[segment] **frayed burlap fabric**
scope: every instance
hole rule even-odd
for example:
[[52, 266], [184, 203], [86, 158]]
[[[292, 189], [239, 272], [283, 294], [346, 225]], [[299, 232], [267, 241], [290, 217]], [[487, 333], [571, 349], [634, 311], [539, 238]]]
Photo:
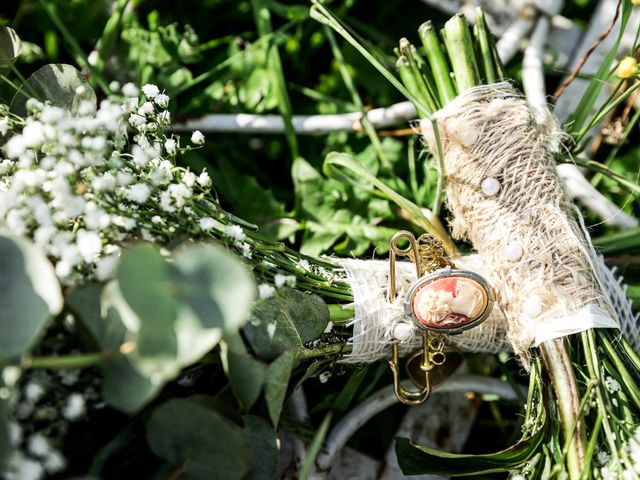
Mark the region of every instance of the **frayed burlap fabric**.
[[[506, 315], [508, 337], [515, 352], [526, 358], [527, 349], [544, 341], [596, 327], [617, 327], [619, 323], [600, 276], [594, 255], [556, 171], [554, 156], [559, 142], [551, 121], [538, 125], [524, 98], [508, 82], [471, 88], [435, 115], [445, 166], [445, 187], [452, 235], [455, 239], [468, 241], [476, 248], [484, 266], [483, 271], [497, 293], [497, 302]], [[424, 137], [431, 151], [438, 152], [432, 122], [424, 120], [421, 126]]]

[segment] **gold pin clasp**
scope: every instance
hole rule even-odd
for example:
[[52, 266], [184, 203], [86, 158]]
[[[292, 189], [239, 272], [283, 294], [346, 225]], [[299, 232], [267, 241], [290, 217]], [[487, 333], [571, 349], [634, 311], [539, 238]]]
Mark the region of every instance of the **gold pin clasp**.
[[[484, 278], [473, 272], [457, 269], [448, 257], [440, 241], [432, 235], [424, 234], [417, 240], [409, 231], [399, 231], [390, 239], [390, 254], [388, 298], [392, 303], [397, 297], [396, 272], [396, 258], [405, 256], [415, 263], [417, 279], [408, 290], [403, 301], [405, 315], [413, 320], [413, 324], [422, 331], [422, 347], [412, 352], [408, 357], [405, 367], [417, 390], [408, 390], [401, 385], [400, 378], [399, 340], [394, 340], [392, 347], [392, 358], [388, 361], [394, 377], [394, 391], [400, 402], [411, 405], [420, 404], [429, 398], [433, 387], [446, 379], [463, 362], [460, 351], [446, 345], [446, 335], [458, 334], [481, 323], [489, 316], [494, 300], [494, 293]], [[406, 246], [401, 246], [400, 242], [406, 242]]]

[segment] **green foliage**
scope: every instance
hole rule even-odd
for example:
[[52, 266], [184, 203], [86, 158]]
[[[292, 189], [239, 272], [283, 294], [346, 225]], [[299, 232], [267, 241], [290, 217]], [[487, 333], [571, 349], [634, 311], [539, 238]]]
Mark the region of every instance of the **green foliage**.
[[24, 239], [0, 234], [0, 317], [0, 366], [26, 353], [43, 331], [48, 321], [62, 310], [63, 303], [61, 289], [51, 263], [37, 247]]
[[308, 294], [289, 288], [282, 288], [273, 296], [257, 303], [254, 309], [251, 320], [244, 327], [244, 332], [249, 343], [258, 357], [267, 360], [275, 359], [286, 351], [291, 350], [295, 353], [302, 351], [305, 344], [318, 338], [326, 328], [329, 321], [329, 310], [320, 296]]
[[245, 266], [219, 247], [211, 245], [193, 245], [180, 248], [173, 254], [171, 264], [155, 248], [143, 244], [127, 251], [120, 262], [115, 279], [101, 291], [99, 286], [91, 285], [74, 291], [67, 301], [79, 315], [84, 325], [104, 354], [104, 396], [113, 405], [126, 411], [136, 411], [155, 395], [165, 382], [175, 377], [181, 369], [194, 363], [216, 346], [225, 332], [234, 333], [248, 319], [255, 290], [254, 282]]
[[0, 26], [0, 72], [4, 68], [12, 65], [21, 54], [23, 49], [22, 43], [16, 32], [12, 28], [5, 26]]
[[[172, 399], [155, 409], [146, 426], [146, 433], [150, 448], [158, 456], [171, 464], [173, 470], [179, 471], [182, 478], [196, 480], [231, 480], [244, 478], [250, 467], [251, 452], [240, 427], [230, 422], [215, 409], [210, 397], [198, 396], [182, 399]], [[263, 438], [264, 430], [251, 420], [251, 426], [246, 427], [255, 448], [263, 449], [266, 442]]]
[[97, 106], [96, 95], [88, 81], [75, 67], [65, 64], [50, 64], [42, 67], [32, 74], [25, 82], [16, 93], [11, 102], [10, 111], [19, 116], [26, 116], [27, 112], [26, 104], [29, 98], [33, 97], [41, 101], [45, 100], [56, 106], [76, 112], [83, 102], [87, 102], [92, 107], [87, 113], [95, 112]]

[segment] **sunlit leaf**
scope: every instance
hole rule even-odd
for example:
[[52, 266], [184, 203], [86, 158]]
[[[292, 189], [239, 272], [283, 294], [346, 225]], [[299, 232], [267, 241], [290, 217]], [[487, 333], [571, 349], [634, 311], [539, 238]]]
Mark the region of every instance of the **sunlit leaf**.
[[0, 241], [0, 320], [0, 364], [9, 359], [17, 357], [26, 352], [42, 332], [48, 320], [61, 311], [63, 304], [61, 289], [52, 265], [43, 253], [33, 244], [21, 238], [2, 235]]
[[18, 116], [25, 117], [27, 113], [26, 102], [33, 97], [43, 102], [50, 102], [52, 105], [76, 112], [82, 104], [90, 106], [85, 113], [92, 113], [96, 111], [97, 103], [95, 92], [87, 80], [75, 67], [65, 64], [50, 64], [42, 67], [32, 74], [14, 95], [10, 105], [10, 111]]

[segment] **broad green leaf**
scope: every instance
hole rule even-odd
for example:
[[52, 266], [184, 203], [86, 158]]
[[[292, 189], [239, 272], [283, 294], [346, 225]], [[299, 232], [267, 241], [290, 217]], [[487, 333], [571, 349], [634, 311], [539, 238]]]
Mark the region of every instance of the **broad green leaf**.
[[255, 307], [251, 321], [245, 325], [244, 332], [251, 346], [259, 358], [270, 360], [274, 359], [283, 352], [289, 350], [300, 351], [305, 344], [318, 338], [325, 330], [329, 320], [329, 313], [327, 305], [319, 296], [305, 293], [289, 288], [282, 288], [273, 296], [258, 303]]
[[183, 471], [181, 478], [192, 480], [240, 480], [250, 470], [250, 451], [240, 429], [223, 417], [212, 407], [206, 407], [206, 398], [195, 399], [191, 398], [182, 399], [176, 398], [168, 401], [154, 410], [146, 426], [147, 440], [153, 453]]
[[256, 291], [254, 280], [248, 268], [235, 256], [218, 246], [206, 244], [181, 248], [173, 254], [179, 298], [194, 311], [201, 321], [204, 328], [219, 328], [225, 331], [236, 332], [249, 318]]
[[290, 350], [285, 352], [272, 363], [267, 370], [265, 382], [265, 397], [270, 418], [274, 426], [277, 426], [286, 394], [290, 376], [295, 363], [295, 352]]
[[22, 43], [16, 32], [11, 28], [7, 26], [0, 26], [0, 68], [9, 66], [11, 64], [19, 57], [22, 52]]
[[241, 349], [235, 349], [229, 348], [228, 342], [221, 342], [221, 356], [223, 367], [228, 378], [233, 392], [243, 410], [248, 411], [253, 405], [261, 393], [267, 367], [261, 362], [250, 355]]
[[0, 239], [0, 316], [0, 365], [8, 359], [18, 357], [27, 351], [42, 332], [48, 320], [61, 311], [63, 304], [61, 289], [53, 268], [46, 256], [33, 244], [21, 238], [2, 235]]
[[107, 323], [103, 321], [101, 314], [100, 303], [100, 298], [103, 285], [95, 283], [79, 287], [74, 289], [66, 295], [66, 305], [74, 312], [76, 317], [87, 330], [95, 342], [102, 347], [104, 346], [104, 338], [106, 334]]
[[50, 64], [42, 67], [32, 74], [26, 81], [26, 85], [22, 85], [13, 98], [10, 105], [10, 112], [25, 118], [27, 114], [26, 104], [28, 99], [35, 95], [37, 99], [43, 102], [50, 102], [52, 105], [76, 112], [84, 101], [91, 105], [91, 112], [95, 112], [97, 103], [95, 92], [87, 80], [75, 67], [65, 64]]
[[[95, 317], [95, 305], [91, 305], [91, 293], [80, 291], [74, 294], [72, 303], [88, 317], [89, 328], [104, 351], [110, 353], [104, 367], [106, 396], [114, 406], [129, 411], [138, 409], [158, 392], [165, 382], [175, 377], [181, 369], [195, 362], [216, 346], [225, 331], [236, 332], [249, 316], [255, 290], [254, 282], [246, 266], [219, 246], [190, 244], [175, 251], [171, 263], [150, 245], [142, 245], [131, 248], [122, 257], [114, 280], [103, 289], [101, 300], [101, 319]], [[243, 385], [243, 401], [252, 404], [260, 391], [261, 381], [256, 394], [249, 386]], [[136, 385], [131, 399], [125, 398], [128, 381]], [[82, 307], [82, 300], [89, 303]]]
[[134, 413], [139, 410], [158, 394], [163, 386], [162, 382], [154, 381], [138, 372], [134, 366], [126, 356], [117, 356], [108, 360], [103, 368], [102, 396], [108, 404], [118, 409], [128, 413]]
[[127, 329], [135, 338], [137, 363], [141, 373], [148, 375], [170, 375], [177, 370], [178, 342], [175, 327], [179, 306], [174, 294], [177, 286], [172, 280], [172, 269], [166, 259], [151, 245], [141, 245], [126, 251], [121, 258], [115, 278], [119, 287], [110, 291], [115, 294], [112, 299]]
[[496, 453], [475, 455], [465, 454], [454, 454], [413, 444], [408, 438], [396, 438], [396, 451], [399, 464], [405, 475], [431, 475], [456, 476], [479, 475], [506, 471], [514, 469], [528, 460], [536, 453], [544, 438], [544, 428], [539, 428], [533, 435], [520, 441], [508, 449]]
[[[3, 471], [4, 464], [8, 459], [12, 449], [9, 439], [8, 423], [9, 413], [9, 409], [6, 400], [0, 398], [0, 471]], [[3, 384], [0, 381], [0, 386]]]
[[278, 438], [273, 428], [266, 420], [261, 417], [250, 415], [243, 416], [244, 427], [242, 431], [243, 436], [248, 445], [251, 457], [251, 470], [244, 476], [243, 480], [270, 480], [274, 478], [277, 463], [278, 447]]

